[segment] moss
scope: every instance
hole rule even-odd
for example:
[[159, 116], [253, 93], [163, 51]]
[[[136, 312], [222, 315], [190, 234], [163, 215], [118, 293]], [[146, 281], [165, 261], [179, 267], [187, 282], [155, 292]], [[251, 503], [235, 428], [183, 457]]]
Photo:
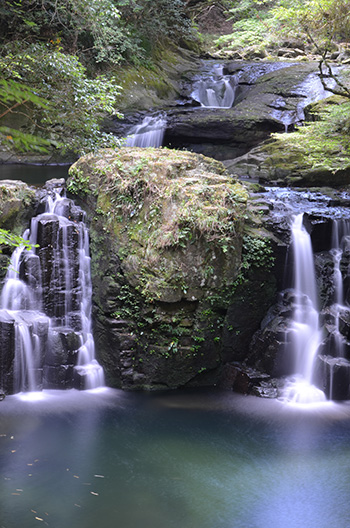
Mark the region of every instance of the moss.
[[[218, 285], [222, 280], [233, 281], [240, 258], [240, 240], [248, 196], [244, 186], [225, 175], [224, 167], [218, 162], [190, 153], [181, 153], [164, 149], [134, 149], [121, 149], [114, 153], [108, 151], [107, 157], [91, 157], [90, 162], [93, 172], [89, 176], [84, 173], [84, 180], [89, 181], [91, 186], [98, 188], [97, 211], [104, 216], [105, 227], [118, 238], [120, 246], [119, 256], [123, 257], [122, 266], [131, 284], [150, 299], [187, 298], [202, 296], [205, 291]], [[83, 163], [77, 163], [73, 169], [73, 179], [84, 170]], [[69, 179], [68, 186], [72, 185]]]
[[266, 172], [268, 179], [282, 178], [284, 184], [297, 185], [322, 185], [331, 183], [335, 186], [343, 185], [347, 183], [350, 173], [350, 142], [349, 138], [350, 122], [350, 103], [339, 97], [332, 97], [312, 106], [308, 115], [312, 114], [314, 121], [307, 124], [294, 132], [286, 134], [273, 134], [272, 139], [261, 148], [268, 156], [261, 166], [262, 172]]
[[[243, 285], [242, 276], [257, 268], [263, 276], [270, 264], [269, 244], [258, 230], [245, 235], [243, 262], [241, 257], [243, 238], [248, 212], [248, 192], [238, 181], [227, 175], [221, 163], [193, 153], [162, 149], [123, 148], [117, 151], [106, 150], [83, 157], [74, 166], [89, 179], [89, 194], [80, 196], [92, 217], [91, 234], [92, 266], [94, 278], [94, 299], [98, 332], [97, 342], [111, 379], [125, 388], [173, 388], [186, 384], [215, 383], [221, 360], [226, 316], [233, 299], [237, 300], [237, 292], [245, 290], [252, 296], [262, 289], [259, 281], [251, 291], [249, 280]], [[125, 361], [126, 367], [119, 367]]]

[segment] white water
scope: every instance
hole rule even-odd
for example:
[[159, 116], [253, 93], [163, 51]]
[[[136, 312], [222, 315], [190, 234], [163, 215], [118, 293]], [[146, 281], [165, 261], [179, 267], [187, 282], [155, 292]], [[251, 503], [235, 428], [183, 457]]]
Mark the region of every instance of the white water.
[[134, 147], [141, 147], [143, 148], [152, 147], [156, 148], [162, 146], [166, 125], [166, 121], [165, 116], [159, 115], [157, 116], [146, 116], [141, 123], [132, 128], [126, 139], [125, 146]]
[[223, 67], [219, 65], [215, 65], [209, 73], [207, 77], [203, 77], [194, 84], [194, 89], [191, 95], [194, 99], [200, 103], [202, 107], [213, 108], [231, 108], [234, 102], [236, 89], [238, 82], [237, 78], [234, 76], [229, 76], [223, 75]]
[[333, 274], [334, 294], [334, 302], [331, 307], [331, 311], [334, 317], [334, 339], [335, 357], [344, 357], [344, 339], [339, 330], [339, 325], [341, 312], [347, 308], [344, 305], [343, 279], [340, 267], [344, 249], [348, 245], [346, 244], [348, 236], [344, 235], [344, 231], [346, 232], [347, 223], [341, 220], [333, 220], [332, 246], [331, 254], [333, 258], [334, 268]]
[[[60, 298], [65, 310], [61, 314], [59, 307], [53, 306], [54, 316], [49, 317], [41, 311], [43, 306], [42, 291], [42, 276], [39, 259], [34, 248], [29, 251], [20, 246], [13, 253], [0, 300], [2, 320], [14, 321], [15, 331], [14, 388], [15, 392], [24, 391], [36, 391], [42, 388], [41, 372], [43, 365], [41, 351], [44, 345], [42, 340], [47, 338], [47, 332], [42, 332], [42, 325], [46, 325], [50, 328], [49, 333], [60, 326], [79, 334], [81, 343], [78, 353], [76, 369], [84, 380], [84, 388], [90, 389], [104, 385], [104, 376], [102, 368], [95, 359], [95, 349], [91, 326], [91, 305], [92, 287], [91, 280], [88, 231], [83, 222], [73, 222], [64, 216], [69, 201], [57, 193], [54, 197], [48, 196], [45, 212], [32, 219], [30, 232], [25, 232], [25, 238], [29, 238], [32, 245], [37, 244], [39, 223], [44, 220], [52, 220], [59, 223], [57, 238], [53, 248], [53, 263], [51, 277], [51, 290], [57, 294], [53, 299]], [[29, 255], [37, 264], [37, 275], [32, 281], [35, 286], [28, 284], [20, 279], [21, 261]], [[78, 260], [74, 254], [68, 234], [73, 230], [78, 241], [77, 248]], [[80, 290], [80, 305], [74, 308], [74, 296], [79, 294], [72, 289]], [[76, 279], [73, 274], [79, 275]]]
[[301, 214], [295, 217], [292, 227], [292, 239], [294, 259], [294, 295], [295, 293], [293, 319], [291, 327], [291, 348], [295, 363], [295, 378], [289, 381], [285, 391], [285, 397], [290, 401], [304, 403], [326, 400], [323, 392], [312, 384], [312, 380], [314, 361], [321, 342], [321, 331], [319, 325], [319, 316], [313, 254], [310, 236], [303, 225], [303, 215]]

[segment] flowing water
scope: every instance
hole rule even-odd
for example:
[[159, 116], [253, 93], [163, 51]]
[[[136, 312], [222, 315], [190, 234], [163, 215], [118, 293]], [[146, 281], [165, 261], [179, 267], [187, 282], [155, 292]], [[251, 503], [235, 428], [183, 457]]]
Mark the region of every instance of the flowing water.
[[[91, 309], [92, 287], [91, 281], [88, 231], [83, 221], [83, 212], [75, 207], [70, 200], [56, 192], [47, 195], [43, 203], [46, 211], [32, 218], [30, 229], [24, 233], [24, 238], [29, 239], [34, 248], [28, 250], [21, 246], [14, 251], [0, 298], [0, 324], [4, 327], [14, 325], [14, 353], [13, 384], [14, 392], [25, 391], [37, 391], [43, 387], [54, 387], [61, 383], [63, 388], [72, 384], [74, 378], [79, 378], [81, 388], [95, 388], [104, 384], [103, 370], [96, 360], [91, 324]], [[64, 340], [76, 341], [69, 351], [62, 344]], [[64, 359], [64, 354], [69, 352], [72, 357]], [[12, 354], [10, 348], [6, 354]]]
[[152, 147], [156, 148], [162, 146], [166, 125], [166, 118], [162, 115], [158, 115], [154, 116], [145, 116], [142, 122], [131, 129], [125, 141], [125, 146], [132, 147], [141, 147], [143, 148]]
[[[292, 311], [292, 316], [288, 315], [285, 322], [286, 332], [283, 345], [285, 356], [291, 355], [294, 362], [293, 376], [289, 377], [283, 394], [288, 401], [303, 403], [321, 401], [325, 399], [346, 400], [350, 399], [350, 343], [349, 339], [350, 307], [349, 285], [350, 273], [350, 244], [349, 195], [344, 193], [335, 200], [320, 192], [270, 188], [266, 194], [266, 198], [271, 204], [278, 225], [290, 223], [292, 259], [288, 258], [286, 268], [293, 270], [293, 277], [283, 297]], [[314, 268], [317, 261], [317, 274]]]
[[9, 528], [47, 526], [55, 528], [109, 528], [113, 526], [124, 528], [289, 528], [348, 528], [350, 516], [350, 409], [349, 405], [324, 404], [323, 412], [317, 409], [302, 412], [278, 402], [217, 392], [202, 392], [162, 394], [138, 394], [108, 390], [99, 393], [67, 391], [59, 394], [48, 391], [46, 401], [24, 402], [17, 396], [12, 396], [0, 403], [0, 527]]
[[315, 358], [321, 343], [321, 331], [319, 323], [319, 315], [317, 291], [311, 237], [303, 225], [303, 213], [295, 217], [291, 228], [292, 234], [292, 243], [294, 258], [294, 278], [293, 282], [294, 294], [294, 308], [291, 337], [291, 347], [295, 362], [295, 373], [299, 376], [288, 384], [285, 395], [288, 400], [303, 403], [326, 400], [325, 394], [312, 384], [313, 372]]
[[233, 75], [223, 75], [223, 66], [219, 64], [215, 64], [206, 75], [205, 71], [199, 80], [195, 82], [193, 87], [192, 98], [200, 103], [202, 107], [211, 108], [219, 108], [226, 109], [231, 108], [234, 102], [236, 89], [238, 85], [238, 77]]

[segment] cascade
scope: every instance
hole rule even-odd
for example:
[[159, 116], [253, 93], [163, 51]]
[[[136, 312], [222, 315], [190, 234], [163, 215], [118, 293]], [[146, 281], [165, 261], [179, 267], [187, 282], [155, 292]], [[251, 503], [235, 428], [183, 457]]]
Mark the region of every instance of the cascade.
[[126, 139], [125, 146], [136, 147], [144, 147], [142, 148], [152, 147], [156, 148], [162, 146], [164, 134], [166, 126], [166, 118], [162, 115], [157, 115], [155, 116], [146, 116], [141, 123], [133, 127], [130, 131]]
[[321, 342], [321, 331], [319, 325], [319, 315], [316, 288], [316, 282], [311, 241], [310, 236], [303, 225], [303, 213], [295, 217], [291, 228], [294, 266], [294, 285], [293, 314], [290, 332], [290, 344], [295, 364], [295, 372], [297, 376], [288, 384], [285, 395], [288, 400], [304, 403], [311, 401], [321, 401], [325, 399], [324, 393], [312, 384], [314, 362]]
[[208, 75], [201, 78], [194, 84], [194, 89], [191, 95], [193, 99], [199, 102], [202, 107], [211, 108], [231, 108], [234, 102], [236, 89], [238, 84], [238, 78], [232, 75], [230, 76], [223, 75], [223, 67], [220, 65], [214, 65]]
[[330, 399], [350, 399], [350, 354], [348, 338], [348, 326], [350, 318], [350, 314], [348, 292], [349, 272], [350, 238], [350, 220], [342, 218], [333, 220], [332, 235], [332, 247], [330, 252], [333, 262], [333, 273], [332, 277], [333, 289], [333, 297], [325, 315], [326, 325], [330, 337], [325, 342], [323, 353], [319, 358], [319, 373], [320, 377], [323, 381], [323, 387], [325, 391]]
[[0, 388], [6, 392], [36, 391], [45, 388], [95, 388], [104, 384], [103, 370], [96, 360], [91, 324], [91, 303], [92, 287], [91, 280], [88, 231], [84, 221], [84, 213], [71, 201], [55, 190], [45, 198], [42, 207], [44, 211], [32, 219], [30, 229], [24, 235], [34, 247], [30, 250], [19, 247], [13, 253], [0, 300], [0, 326], [1, 342], [0, 358], [9, 368], [1, 370]]
[[320, 285], [323, 289], [322, 304], [318, 298], [315, 261], [310, 234], [304, 225], [304, 212], [300, 212], [293, 217], [291, 228], [291, 243], [293, 266], [292, 289], [286, 291], [284, 295], [290, 307], [291, 314], [286, 323], [286, 333], [283, 343], [285, 357], [292, 357], [293, 367], [293, 375], [288, 378], [282, 395], [289, 401], [303, 403], [322, 401], [326, 399], [343, 400], [350, 398], [350, 353], [349, 330], [350, 326], [349, 287], [350, 268], [349, 264], [350, 252], [350, 220], [340, 217], [326, 219], [329, 226], [329, 240], [323, 239], [324, 247], [328, 246], [327, 250], [323, 249], [322, 258], [318, 257], [318, 273], [321, 273]]

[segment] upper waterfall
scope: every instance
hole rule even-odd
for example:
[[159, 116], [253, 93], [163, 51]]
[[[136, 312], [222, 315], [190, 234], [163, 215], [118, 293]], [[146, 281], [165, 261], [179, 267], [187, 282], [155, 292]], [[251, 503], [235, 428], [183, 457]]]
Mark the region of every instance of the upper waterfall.
[[228, 76], [223, 74], [223, 65], [215, 64], [206, 76], [204, 75], [194, 83], [193, 90], [191, 95], [193, 99], [199, 102], [203, 107], [212, 108], [231, 108], [234, 102], [236, 89], [238, 82], [238, 78], [233, 75]]
[[158, 115], [154, 116], [147, 116], [137, 125], [131, 128], [125, 142], [125, 146], [133, 146], [146, 148], [149, 147], [154, 147], [156, 148], [162, 146], [164, 134], [166, 126], [166, 118], [162, 115]]

